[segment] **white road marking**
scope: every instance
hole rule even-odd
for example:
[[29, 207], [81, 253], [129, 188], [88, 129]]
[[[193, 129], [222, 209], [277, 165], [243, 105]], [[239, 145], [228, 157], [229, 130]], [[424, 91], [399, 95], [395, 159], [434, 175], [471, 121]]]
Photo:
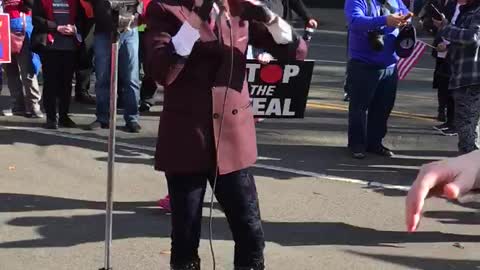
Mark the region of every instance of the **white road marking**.
[[[347, 32], [345, 31], [326, 30], [321, 29], [316, 29], [318, 30], [315, 30], [314, 34], [318, 35], [319, 34], [329, 34], [336, 35], [347, 36]], [[304, 31], [304, 28], [293, 28], [297, 31], [301, 33]]]
[[445, 159], [449, 157], [445, 156], [418, 156], [406, 155], [396, 154], [395, 157], [397, 159], [405, 159], [414, 160], [412, 159], [418, 160], [435, 161]]
[[[361, 169], [326, 169], [327, 171], [338, 172], [350, 172], [367, 173], [398, 173], [398, 171], [388, 170], [379, 170]], [[384, 168], [388, 168], [390, 167], [386, 167]]]
[[309, 46], [314, 47], [322, 47], [337, 48], [346, 49], [347, 47], [343, 45], [328, 44], [316, 43], [312, 43], [310, 44], [309, 45]]
[[[375, 188], [396, 189], [394, 190], [408, 191], [409, 187], [398, 185], [393, 185], [367, 181], [353, 178], [340, 177], [324, 174], [309, 171], [299, 170], [284, 167], [261, 164], [258, 163], [252, 166], [255, 168], [293, 174], [306, 177], [310, 177], [321, 180], [327, 180], [336, 182], [351, 183]], [[68, 133], [67, 132], [46, 130], [41, 128], [29, 127], [3, 126], [0, 129], [3, 129], [17, 131], [24, 131], [39, 134], [60, 137], [68, 139], [90, 142], [96, 143], [107, 144], [109, 140], [98, 138], [93, 138], [81, 135]], [[120, 147], [139, 150], [154, 152], [156, 147], [152, 147], [134, 144], [119, 142], [117, 141], [116, 145]], [[267, 157], [259, 157], [258, 160], [279, 160], [279, 159]]]
[[324, 174], [301, 170], [299, 170], [288, 168], [276, 166], [259, 164], [255, 164], [254, 167], [269, 170], [282, 172], [305, 176], [323, 180], [326, 179], [332, 181], [339, 182], [356, 184], [379, 188], [392, 189], [404, 191], [408, 191], [409, 187], [405, 186], [397, 185], [384, 184], [376, 182], [369, 182], [364, 180], [356, 179], [352, 178], [340, 177]]

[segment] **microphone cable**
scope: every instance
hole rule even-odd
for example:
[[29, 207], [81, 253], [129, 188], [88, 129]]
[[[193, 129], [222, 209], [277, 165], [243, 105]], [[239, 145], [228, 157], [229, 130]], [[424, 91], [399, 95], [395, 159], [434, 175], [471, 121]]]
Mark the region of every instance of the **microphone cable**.
[[222, 109], [219, 129], [218, 138], [216, 145], [216, 165], [212, 189], [212, 193], [210, 198], [209, 221], [209, 241], [210, 249], [212, 260], [212, 269], [216, 270], [216, 260], [214, 248], [213, 243], [213, 218], [214, 198], [218, 179], [219, 175], [219, 153], [221, 137], [223, 128], [226, 105], [229, 90], [231, 86], [233, 77], [234, 65], [234, 56], [233, 35], [233, 31], [230, 18], [223, 3], [223, 0], [217, 1], [215, 2], [219, 3], [220, 12], [218, 17], [220, 21], [218, 28], [219, 44], [222, 48], [224, 44], [222, 26], [222, 15], [225, 15], [226, 23], [228, 27], [229, 31], [230, 45], [230, 65], [229, 76], [227, 81], [226, 90], [224, 96]]

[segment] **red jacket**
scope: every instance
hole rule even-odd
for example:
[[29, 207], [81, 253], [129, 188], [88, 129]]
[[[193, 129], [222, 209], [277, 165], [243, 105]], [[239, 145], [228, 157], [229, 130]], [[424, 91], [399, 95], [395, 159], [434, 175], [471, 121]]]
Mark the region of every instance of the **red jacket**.
[[142, 6], [142, 13], [140, 15], [139, 21], [139, 25], [145, 24], [146, 22], [146, 14], [148, 6], [151, 2], [151, 0], [139, 0]]
[[[263, 24], [244, 21], [232, 11], [233, 44], [230, 44], [229, 30], [224, 20], [222, 24], [223, 44], [219, 44], [217, 36], [208, 24], [204, 23], [200, 31], [200, 38], [187, 60], [175, 54], [171, 40], [189, 15], [193, 4], [193, 0], [164, 0], [151, 2], [147, 12], [147, 26], [149, 30], [146, 34], [147, 50], [146, 65], [151, 75], [164, 86], [164, 108], [161, 116], [158, 136], [155, 168], [170, 173], [193, 173], [204, 172], [215, 168], [215, 157], [218, 150], [218, 164], [220, 174], [225, 174], [249, 167], [256, 162], [257, 152], [255, 127], [246, 78], [246, 59], [245, 52], [249, 43], [259, 48], [264, 48], [280, 60], [297, 59], [304, 59], [306, 55], [306, 45], [301, 39], [291, 44], [277, 45]], [[226, 87], [229, 76], [231, 51], [232, 45], [234, 52], [234, 72], [228, 93]], [[223, 111], [224, 115], [223, 125], [221, 122]], [[232, 5], [233, 0], [228, 2]]]
[[[75, 24], [78, 6], [79, 3], [78, 0], [68, 0], [69, 8], [69, 13], [70, 17], [69, 20], [69, 24], [75, 25], [73, 24]], [[53, 0], [40, 0], [41, 2], [48, 20], [54, 21], [53, 8]]]
[[29, 9], [33, 8], [29, 5], [29, 3], [23, 0], [4, 0], [3, 3], [4, 8], [4, 12], [9, 14], [11, 20], [12, 19], [19, 18], [21, 12], [25, 13], [28, 16], [32, 15], [31, 14], [31, 10]]
[[83, 8], [84, 9], [86, 18], [90, 19], [93, 18], [94, 18], [94, 12], [92, 4], [89, 1], [85, 0], [80, 0], [80, 3]]

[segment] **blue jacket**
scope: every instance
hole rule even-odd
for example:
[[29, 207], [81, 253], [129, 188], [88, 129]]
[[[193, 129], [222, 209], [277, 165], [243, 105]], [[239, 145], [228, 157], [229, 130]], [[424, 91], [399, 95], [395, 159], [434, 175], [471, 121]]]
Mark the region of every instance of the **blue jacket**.
[[[28, 46], [30, 46], [30, 42], [33, 29], [32, 18], [31, 16], [26, 16], [26, 21], [25, 38], [25, 42], [28, 42]], [[16, 31], [17, 32], [23, 31], [23, 19], [21, 18], [15, 18], [10, 20], [10, 27], [12, 31]], [[41, 68], [41, 61], [39, 55], [35, 53], [31, 52], [32, 65], [34, 70], [34, 74], [38, 74]]]
[[[400, 31], [396, 28], [386, 26], [386, 16], [380, 16], [381, 4], [376, 0], [346, 0], [344, 9], [348, 24], [349, 32], [349, 58], [356, 60], [375, 65], [384, 68], [394, 66], [399, 59], [395, 52], [395, 41]], [[379, 52], [373, 50], [370, 45], [368, 39], [368, 31], [380, 31], [384, 36], [384, 49]], [[396, 13], [407, 14], [409, 11], [402, 0], [387, 0]], [[367, 6], [370, 1], [372, 4], [370, 10]]]

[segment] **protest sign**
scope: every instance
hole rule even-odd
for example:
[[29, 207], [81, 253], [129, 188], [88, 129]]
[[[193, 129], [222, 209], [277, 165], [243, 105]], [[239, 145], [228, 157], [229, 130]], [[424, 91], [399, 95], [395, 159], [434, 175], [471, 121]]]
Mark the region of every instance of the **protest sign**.
[[283, 63], [271, 61], [269, 64], [263, 65], [254, 60], [247, 60], [247, 81], [249, 85], [249, 92], [252, 99], [252, 104], [255, 117], [268, 118], [304, 118], [307, 100], [313, 72], [314, 61], [296, 61], [288, 63]]
[[10, 37], [10, 22], [9, 15], [7, 14], [0, 13], [0, 63], [11, 63], [10, 42], [11, 42]]

